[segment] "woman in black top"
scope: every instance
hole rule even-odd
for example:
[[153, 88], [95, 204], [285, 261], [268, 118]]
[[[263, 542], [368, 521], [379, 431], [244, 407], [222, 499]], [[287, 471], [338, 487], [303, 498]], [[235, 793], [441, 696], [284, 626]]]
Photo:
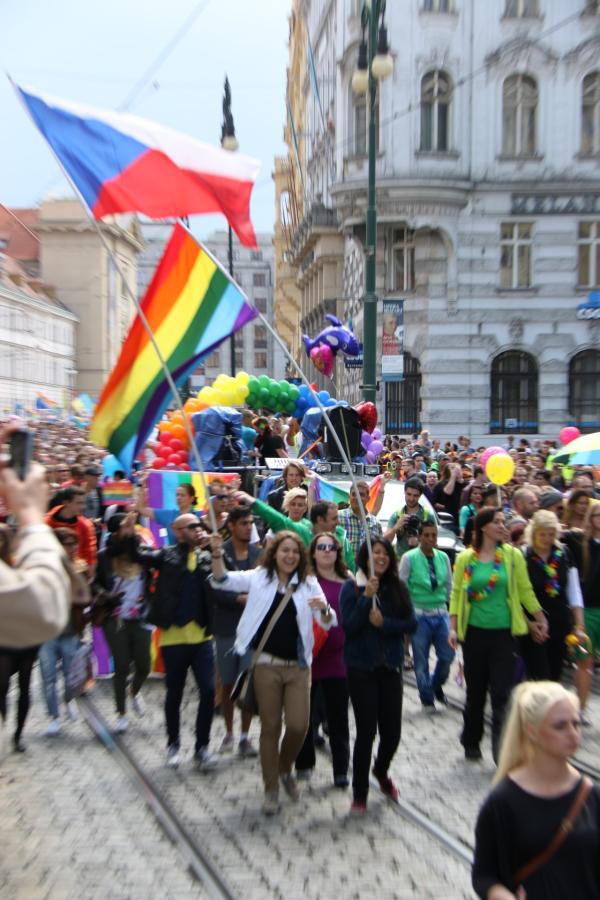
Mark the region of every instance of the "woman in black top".
[[524, 551], [530, 580], [535, 594], [547, 618], [549, 630], [548, 640], [543, 643], [535, 643], [529, 634], [519, 639], [520, 653], [523, 659], [528, 679], [560, 681], [566, 650], [565, 641], [574, 620], [578, 632], [584, 634], [583, 605], [577, 570], [573, 565], [569, 551], [558, 542], [560, 524], [555, 514], [548, 510], [537, 510], [526, 529], [527, 544]]
[[370, 568], [366, 542], [360, 547], [357, 557], [357, 579], [347, 581], [343, 586], [340, 601], [345, 637], [344, 656], [347, 668], [349, 692], [356, 723], [356, 736], [353, 754], [353, 795], [352, 812], [358, 814], [366, 812], [369, 783], [369, 771], [375, 734], [379, 731], [380, 740], [373, 772], [384, 794], [397, 801], [398, 791], [389, 774], [389, 767], [400, 741], [402, 709], [402, 670], [404, 655], [404, 635], [415, 632], [417, 623], [406, 585], [399, 580], [396, 557], [391, 543], [383, 538], [372, 542], [374, 576], [367, 576]]
[[480, 810], [476, 826], [476, 841], [472, 880], [477, 895], [488, 900], [504, 900], [525, 896], [529, 900], [600, 900], [600, 786], [594, 785], [564, 842], [548, 861], [527, 877], [517, 880], [519, 871], [548, 847], [569, 813], [582, 781], [580, 774], [568, 761], [578, 750], [580, 739], [579, 705], [576, 697], [554, 681], [521, 683], [514, 691], [511, 711], [507, 720], [494, 787]]

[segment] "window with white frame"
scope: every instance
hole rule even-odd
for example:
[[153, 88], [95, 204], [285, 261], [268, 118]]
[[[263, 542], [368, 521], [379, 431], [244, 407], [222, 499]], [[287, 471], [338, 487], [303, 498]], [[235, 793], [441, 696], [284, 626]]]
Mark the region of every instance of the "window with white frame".
[[392, 229], [390, 280], [390, 291], [413, 291], [415, 286], [414, 264], [415, 258], [415, 240], [414, 231], [408, 228], [403, 227]]
[[581, 141], [581, 153], [585, 155], [600, 154], [600, 72], [596, 71], [587, 75], [583, 80], [582, 91], [582, 118]]
[[267, 349], [267, 330], [266, 326], [259, 325], [261, 326], [254, 326], [254, 345], [255, 349]]
[[508, 77], [504, 82], [503, 89], [502, 151], [505, 156], [531, 156], [535, 154], [536, 148], [536, 123], [538, 96], [537, 82], [530, 76], [520, 74]]
[[255, 369], [267, 369], [267, 352], [255, 352], [254, 356], [255, 358]]
[[423, 77], [421, 84], [421, 135], [420, 150], [429, 151], [445, 152], [449, 150], [450, 132], [450, 119], [451, 83], [450, 77], [444, 71], [432, 70]]
[[[367, 95], [353, 95], [353, 153], [357, 156], [364, 156], [368, 154], [368, 126], [369, 122], [368, 111], [368, 102]], [[376, 99], [375, 112], [375, 152], [379, 153], [379, 104]]]
[[453, 0], [424, 0], [423, 9], [425, 12], [444, 13], [448, 13], [453, 11]]
[[532, 283], [532, 243], [533, 227], [532, 223], [501, 223], [501, 232], [500, 287], [504, 289], [518, 289], [529, 288]]
[[539, 16], [539, 5], [538, 0], [507, 0], [505, 12], [505, 16], [511, 18], [520, 18], [535, 17]]
[[578, 285], [584, 287], [594, 287], [600, 285], [600, 222], [595, 221], [580, 222], [578, 228]]

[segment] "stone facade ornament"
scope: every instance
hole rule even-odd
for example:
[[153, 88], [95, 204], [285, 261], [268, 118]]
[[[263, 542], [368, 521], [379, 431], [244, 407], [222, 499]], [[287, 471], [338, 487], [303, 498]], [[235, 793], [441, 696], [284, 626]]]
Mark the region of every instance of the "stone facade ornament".
[[511, 337], [514, 342], [519, 342], [522, 340], [524, 331], [524, 321], [520, 318], [517, 317], [512, 319], [509, 324], [509, 332]]

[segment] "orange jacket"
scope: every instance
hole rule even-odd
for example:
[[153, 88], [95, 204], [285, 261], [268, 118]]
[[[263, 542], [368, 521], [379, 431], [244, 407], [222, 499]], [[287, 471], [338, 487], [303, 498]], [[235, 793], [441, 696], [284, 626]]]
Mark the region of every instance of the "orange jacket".
[[74, 532], [78, 540], [78, 547], [77, 556], [82, 559], [87, 563], [88, 567], [92, 568], [96, 565], [97, 547], [95, 528], [91, 521], [82, 516], [78, 516], [75, 522], [69, 522], [57, 518], [57, 514], [63, 509], [62, 505], [55, 507], [46, 515], [45, 521], [52, 529], [67, 528]]

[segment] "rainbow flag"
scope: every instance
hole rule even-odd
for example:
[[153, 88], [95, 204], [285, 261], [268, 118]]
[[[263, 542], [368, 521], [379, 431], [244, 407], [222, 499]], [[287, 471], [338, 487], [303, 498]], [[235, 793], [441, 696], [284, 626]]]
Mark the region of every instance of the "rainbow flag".
[[[177, 487], [184, 483], [191, 483], [195, 489], [197, 500], [197, 509], [205, 506], [205, 495], [201, 477], [198, 472], [175, 471], [151, 471], [148, 476], [146, 484], [148, 505], [154, 509], [168, 509], [177, 510], [176, 493]], [[226, 482], [232, 481], [238, 477], [235, 473], [223, 473], [215, 472], [205, 474], [205, 478], [208, 483], [214, 480]]]
[[41, 392], [36, 392], [36, 409], [51, 409], [57, 407], [58, 403], [46, 395]]
[[[176, 384], [181, 384], [203, 359], [228, 337], [254, 318], [256, 313], [247, 298], [220, 265], [180, 224], [176, 225], [141, 305], [159, 347]], [[160, 420], [170, 398], [170, 391], [156, 353], [137, 315], [124, 343], [118, 360], [100, 396], [91, 427], [90, 440], [110, 450], [119, 460], [125, 471], [129, 473], [134, 459], [144, 445], [155, 423]]]
[[130, 481], [124, 480], [117, 480], [115, 481], [107, 481], [102, 484], [103, 505], [107, 506], [116, 504], [121, 505], [125, 505], [131, 503], [134, 497], [134, 486]]
[[[335, 484], [327, 481], [321, 477], [315, 474], [315, 485], [314, 492], [315, 502], [320, 500], [337, 503], [349, 504], [349, 492]], [[378, 475], [369, 486], [369, 497], [366, 504], [366, 511], [371, 512], [382, 488], [383, 484], [383, 475]]]

